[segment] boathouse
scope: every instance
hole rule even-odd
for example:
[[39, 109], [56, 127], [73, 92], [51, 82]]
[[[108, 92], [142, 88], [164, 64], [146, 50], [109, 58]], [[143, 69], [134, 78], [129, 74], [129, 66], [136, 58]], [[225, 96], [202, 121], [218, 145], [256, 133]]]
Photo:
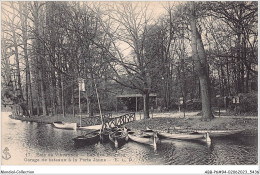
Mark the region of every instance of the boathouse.
[[[116, 98], [116, 111], [121, 110], [122, 110], [122, 106], [124, 110], [136, 111], [143, 110], [143, 95], [141, 94], [124, 94], [120, 95], [117, 95]], [[150, 108], [156, 109], [157, 107], [157, 94], [153, 93], [149, 94], [150, 99], [149, 104], [150, 104]]]

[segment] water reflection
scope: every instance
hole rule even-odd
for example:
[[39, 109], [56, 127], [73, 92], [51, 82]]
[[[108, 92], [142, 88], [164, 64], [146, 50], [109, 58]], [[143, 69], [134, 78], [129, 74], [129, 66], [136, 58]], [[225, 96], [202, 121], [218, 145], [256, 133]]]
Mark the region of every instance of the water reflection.
[[212, 157], [211, 158], [209, 164], [223, 165], [240, 164], [256, 164], [257, 160], [257, 137], [248, 137], [241, 140], [243, 136], [237, 137], [239, 136], [233, 136], [235, 137], [219, 138], [215, 138], [213, 141], [211, 151], [210, 153]]
[[114, 148], [114, 145], [109, 142], [103, 144], [99, 143], [79, 148], [75, 148], [72, 138], [76, 137], [82, 133], [82, 131], [66, 130], [58, 129], [49, 124], [42, 124], [31, 122], [25, 122], [9, 119], [3, 122], [2, 135], [3, 147], [9, 147], [10, 150], [18, 150], [23, 157], [26, 152], [29, 152], [36, 157], [40, 154], [52, 154], [57, 156], [54, 158], [64, 158], [64, 155], [69, 155], [70, 158], [76, 157], [80, 163], [87, 164], [95, 163], [100, 164], [135, 164], [142, 165], [146, 164], [165, 165], [205, 165], [209, 164], [218, 165], [257, 164], [257, 137], [248, 137], [243, 135], [226, 138], [212, 138], [212, 142], [210, 145], [205, 142], [193, 141], [169, 140], [162, 140], [157, 146], [157, 151], [151, 146], [141, 144], [134, 142], [129, 142], [118, 149]]

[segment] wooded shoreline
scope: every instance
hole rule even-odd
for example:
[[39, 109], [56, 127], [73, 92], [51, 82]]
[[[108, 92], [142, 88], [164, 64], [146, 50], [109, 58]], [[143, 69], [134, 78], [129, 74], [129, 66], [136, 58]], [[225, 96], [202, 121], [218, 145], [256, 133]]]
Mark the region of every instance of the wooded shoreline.
[[[185, 118], [166, 117], [160, 116], [162, 117], [158, 117], [147, 119], [137, 120], [128, 124], [124, 125], [128, 128], [139, 130], [147, 128], [147, 127], [156, 130], [165, 130], [169, 128], [172, 129], [175, 127], [180, 127], [185, 129], [198, 130], [227, 130], [238, 129], [245, 130], [241, 133], [255, 137], [258, 133], [258, 117], [253, 117], [249, 118], [243, 117], [236, 118], [231, 116], [227, 117], [216, 117], [210, 121], [202, 121], [200, 116], [189, 116]], [[23, 121], [42, 123], [50, 124], [56, 121], [71, 122], [80, 123], [79, 117], [67, 116], [68, 117], [56, 116], [35, 116], [31, 117], [13, 116], [9, 116], [10, 118]]]

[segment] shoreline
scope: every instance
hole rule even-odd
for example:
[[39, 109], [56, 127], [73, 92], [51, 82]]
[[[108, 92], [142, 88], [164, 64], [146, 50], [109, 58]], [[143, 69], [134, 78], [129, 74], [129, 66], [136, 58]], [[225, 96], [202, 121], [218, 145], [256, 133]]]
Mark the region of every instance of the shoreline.
[[75, 118], [70, 116], [66, 117], [60, 116], [59, 115], [53, 116], [33, 116], [29, 117], [17, 116], [11, 115], [13, 116], [7, 116], [10, 118], [16, 120], [32, 122], [48, 124], [52, 124], [53, 122], [58, 121], [68, 122], [77, 123], [79, 124], [79, 118], [75, 117]]
[[[129, 123], [125, 124], [126, 127], [135, 130], [142, 130], [146, 128], [150, 128], [156, 130], [164, 130], [178, 128], [193, 130], [234, 130], [238, 129], [243, 130], [242, 134], [251, 135], [258, 135], [258, 118], [256, 117], [251, 118], [246, 117], [242, 117], [238, 118], [236, 116], [232, 117], [233, 116], [227, 117], [216, 117], [210, 121], [201, 121], [200, 116], [194, 116], [194, 115], [184, 118], [164, 116], [163, 116], [146, 119], [137, 120]], [[79, 124], [80, 121], [79, 117], [68, 116], [64, 117], [58, 115], [54, 116], [35, 116], [31, 117], [13, 116], [8, 116], [9, 118], [17, 120], [32, 122], [42, 123], [47, 124], [51, 124], [56, 121], [70, 122]]]

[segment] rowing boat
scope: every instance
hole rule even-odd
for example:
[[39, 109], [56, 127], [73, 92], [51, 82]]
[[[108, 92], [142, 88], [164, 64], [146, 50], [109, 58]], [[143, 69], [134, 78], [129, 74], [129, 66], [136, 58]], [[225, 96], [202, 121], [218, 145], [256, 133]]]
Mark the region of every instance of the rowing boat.
[[180, 131], [185, 132], [197, 132], [201, 134], [203, 134], [208, 133], [210, 137], [218, 137], [229, 136], [241, 133], [243, 131], [245, 131], [240, 129], [228, 130], [187, 130], [183, 129]]
[[237, 129], [238, 130], [199, 130], [196, 132], [203, 133], [207, 133], [205, 132], [209, 133], [210, 137], [218, 137], [229, 136], [241, 133], [241, 132], [245, 130], [241, 130]]
[[125, 144], [128, 139], [128, 137], [127, 132], [119, 130], [115, 130], [117, 131], [111, 132], [109, 134], [109, 139], [113, 144], [114, 142], [114, 146], [117, 148], [120, 147]]
[[55, 122], [53, 122], [53, 124], [56, 128], [65, 129], [69, 129], [76, 130], [77, 128], [77, 123], [67, 123], [59, 121]]
[[99, 133], [98, 131], [94, 131], [94, 132], [86, 134], [86, 135], [79, 136], [75, 138], [73, 138], [74, 144], [77, 146], [82, 146], [94, 144], [98, 142], [100, 138]]
[[158, 143], [159, 139], [157, 136], [157, 134], [153, 132], [153, 135], [152, 136], [148, 134], [142, 133], [144, 132], [138, 133], [133, 131], [129, 131], [128, 134], [129, 139], [136, 142], [144, 144], [148, 144], [149, 145], [154, 146], [154, 144]]
[[77, 129], [84, 130], [98, 130], [102, 128], [102, 125], [93, 125], [89, 126], [80, 127]]
[[154, 130], [153, 130], [149, 128], [144, 129], [146, 130], [141, 130], [142, 133], [146, 135], [153, 136], [154, 134]]
[[109, 135], [112, 131], [113, 133], [113, 129], [108, 129], [106, 128], [102, 131], [101, 135], [100, 139], [101, 137], [101, 142], [104, 143], [108, 142], [110, 139], [109, 140]]
[[193, 132], [174, 132], [170, 133], [166, 132], [159, 132], [158, 134], [160, 137], [172, 139], [190, 140], [198, 140], [205, 139], [206, 137], [206, 135], [201, 133]]

